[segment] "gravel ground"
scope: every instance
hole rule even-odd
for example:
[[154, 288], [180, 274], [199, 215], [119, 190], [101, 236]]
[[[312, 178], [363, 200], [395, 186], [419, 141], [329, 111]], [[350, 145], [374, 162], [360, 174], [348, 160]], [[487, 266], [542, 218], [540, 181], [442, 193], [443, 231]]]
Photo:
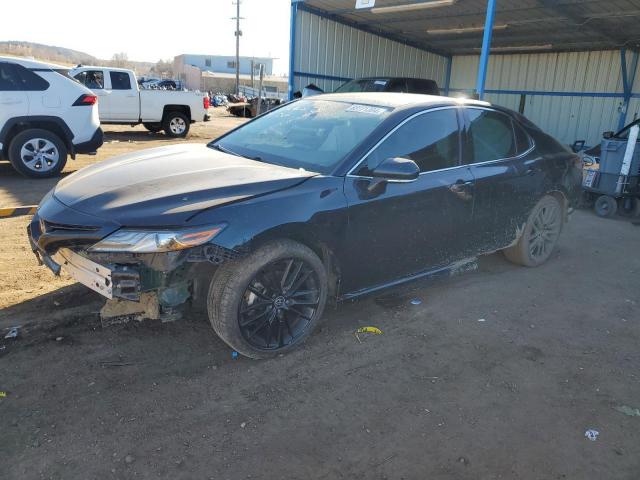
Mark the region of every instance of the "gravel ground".
[[[0, 477], [10, 479], [96, 479], [161, 478], [184, 479], [569, 479], [636, 479], [640, 477], [640, 417], [631, 416], [640, 405], [639, 227], [621, 220], [601, 220], [588, 211], [577, 211], [563, 234], [559, 248], [548, 263], [534, 270], [513, 266], [497, 254], [481, 259], [478, 271], [435, 282], [417, 285], [328, 309], [321, 327], [300, 350], [270, 361], [233, 360], [230, 349], [215, 336], [206, 319], [195, 315], [175, 323], [135, 322], [103, 328], [96, 313], [102, 303], [98, 295], [64, 279], [54, 281], [44, 267], [37, 267], [26, 248], [23, 219], [0, 220], [0, 241], [8, 247], [0, 255], [0, 330], [15, 324], [24, 325], [16, 340], [0, 340], [0, 392]], [[27, 196], [14, 191], [18, 178], [1, 179], [3, 198]], [[378, 326], [384, 334], [353, 336], [359, 326]], [[595, 442], [584, 437], [587, 429], [600, 432]]]

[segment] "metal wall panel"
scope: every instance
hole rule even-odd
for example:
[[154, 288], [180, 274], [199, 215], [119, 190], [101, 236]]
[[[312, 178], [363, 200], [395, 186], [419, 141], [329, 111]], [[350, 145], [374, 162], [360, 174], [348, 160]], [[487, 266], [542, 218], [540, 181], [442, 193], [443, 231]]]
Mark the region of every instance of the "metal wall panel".
[[[296, 14], [294, 65], [297, 72], [348, 79], [359, 77], [388, 75], [389, 76], [403, 76], [434, 79], [444, 88], [447, 62], [446, 58], [372, 34], [300, 9]], [[300, 75], [294, 79], [295, 91], [300, 90], [309, 83], [313, 83], [326, 91], [334, 91], [343, 81]]]
[[[526, 95], [524, 114], [543, 129], [565, 144], [570, 144], [579, 139], [585, 139], [590, 146], [599, 142], [603, 131], [616, 129], [623, 101], [623, 92], [620, 51], [602, 51], [526, 54], [494, 55], [490, 56], [486, 90], [534, 91], [545, 95]], [[475, 86], [479, 57], [474, 55], [454, 56], [451, 79], [452, 96], [461, 90], [471, 92]], [[517, 110], [520, 103], [520, 94], [494, 93], [486, 94], [485, 100]], [[640, 101], [633, 99], [628, 110], [627, 120], [631, 120], [640, 108]], [[640, 90], [640, 79], [636, 76], [634, 92]], [[631, 65], [631, 54], [627, 54], [627, 65]], [[576, 96], [575, 93], [584, 93], [588, 96]], [[557, 95], [566, 92], [574, 95]]]

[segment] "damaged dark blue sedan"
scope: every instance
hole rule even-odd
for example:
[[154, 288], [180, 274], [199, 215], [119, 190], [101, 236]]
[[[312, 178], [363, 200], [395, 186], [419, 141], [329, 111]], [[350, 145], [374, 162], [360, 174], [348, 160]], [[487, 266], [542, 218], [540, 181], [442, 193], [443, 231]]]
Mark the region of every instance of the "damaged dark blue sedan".
[[206, 145], [182, 144], [136, 152], [90, 166], [62, 180], [42, 201], [28, 229], [34, 253], [57, 274], [62, 267], [80, 282], [108, 297], [134, 302], [152, 298], [160, 318], [176, 318], [186, 306], [202, 303], [217, 334], [235, 350], [250, 357], [263, 358], [286, 351], [301, 343], [316, 326], [327, 303], [348, 299], [442, 272], [481, 254], [503, 250], [508, 259], [523, 266], [537, 266], [549, 258], [580, 189], [581, 165], [578, 157], [517, 113], [482, 102], [421, 95], [387, 93], [322, 95], [292, 102], [251, 121]]

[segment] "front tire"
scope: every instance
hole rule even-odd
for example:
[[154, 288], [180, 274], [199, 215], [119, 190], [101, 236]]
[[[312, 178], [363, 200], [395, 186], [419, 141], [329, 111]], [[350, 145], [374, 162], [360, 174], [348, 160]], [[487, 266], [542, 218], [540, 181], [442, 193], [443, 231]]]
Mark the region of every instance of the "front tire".
[[170, 111], [165, 114], [162, 124], [163, 130], [168, 137], [175, 138], [182, 138], [187, 136], [190, 128], [190, 120], [185, 114], [176, 111], [172, 112]]
[[214, 331], [230, 346], [243, 355], [256, 359], [267, 358], [290, 351], [303, 343], [316, 326], [323, 312], [327, 296], [327, 275], [323, 263], [314, 252], [305, 246], [291, 240], [277, 240], [265, 245], [246, 257], [225, 263], [219, 268], [211, 282], [207, 300], [208, 315]]
[[67, 149], [63, 141], [55, 134], [47, 130], [34, 128], [23, 131], [16, 135], [9, 146], [9, 159], [13, 167], [24, 176], [35, 178], [46, 178], [56, 176], [61, 172], [67, 162]]
[[163, 128], [160, 124], [152, 123], [143, 123], [143, 126], [149, 131], [153, 133], [157, 133], [161, 131]]
[[503, 251], [506, 258], [513, 263], [524, 266], [533, 267], [540, 265], [548, 260], [555, 247], [563, 226], [564, 218], [561, 202], [555, 197], [551, 195], [545, 195], [536, 205], [530, 214], [522, 234], [517, 243]]

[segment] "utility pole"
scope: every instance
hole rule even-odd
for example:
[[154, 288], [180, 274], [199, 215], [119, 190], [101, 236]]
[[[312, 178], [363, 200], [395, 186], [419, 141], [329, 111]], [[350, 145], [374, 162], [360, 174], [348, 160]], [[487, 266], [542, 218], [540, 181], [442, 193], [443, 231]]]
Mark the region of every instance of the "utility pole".
[[242, 31], [240, 29], [240, 19], [241, 21], [240, 12], [240, 8], [241, 0], [236, 0], [234, 4], [236, 5], [236, 17], [231, 18], [236, 20], [236, 28], [235, 32], [236, 40], [236, 94], [239, 95], [239, 90], [240, 82], [239, 78], [240, 74], [240, 57], [239, 53], [240, 37], [242, 35]]

